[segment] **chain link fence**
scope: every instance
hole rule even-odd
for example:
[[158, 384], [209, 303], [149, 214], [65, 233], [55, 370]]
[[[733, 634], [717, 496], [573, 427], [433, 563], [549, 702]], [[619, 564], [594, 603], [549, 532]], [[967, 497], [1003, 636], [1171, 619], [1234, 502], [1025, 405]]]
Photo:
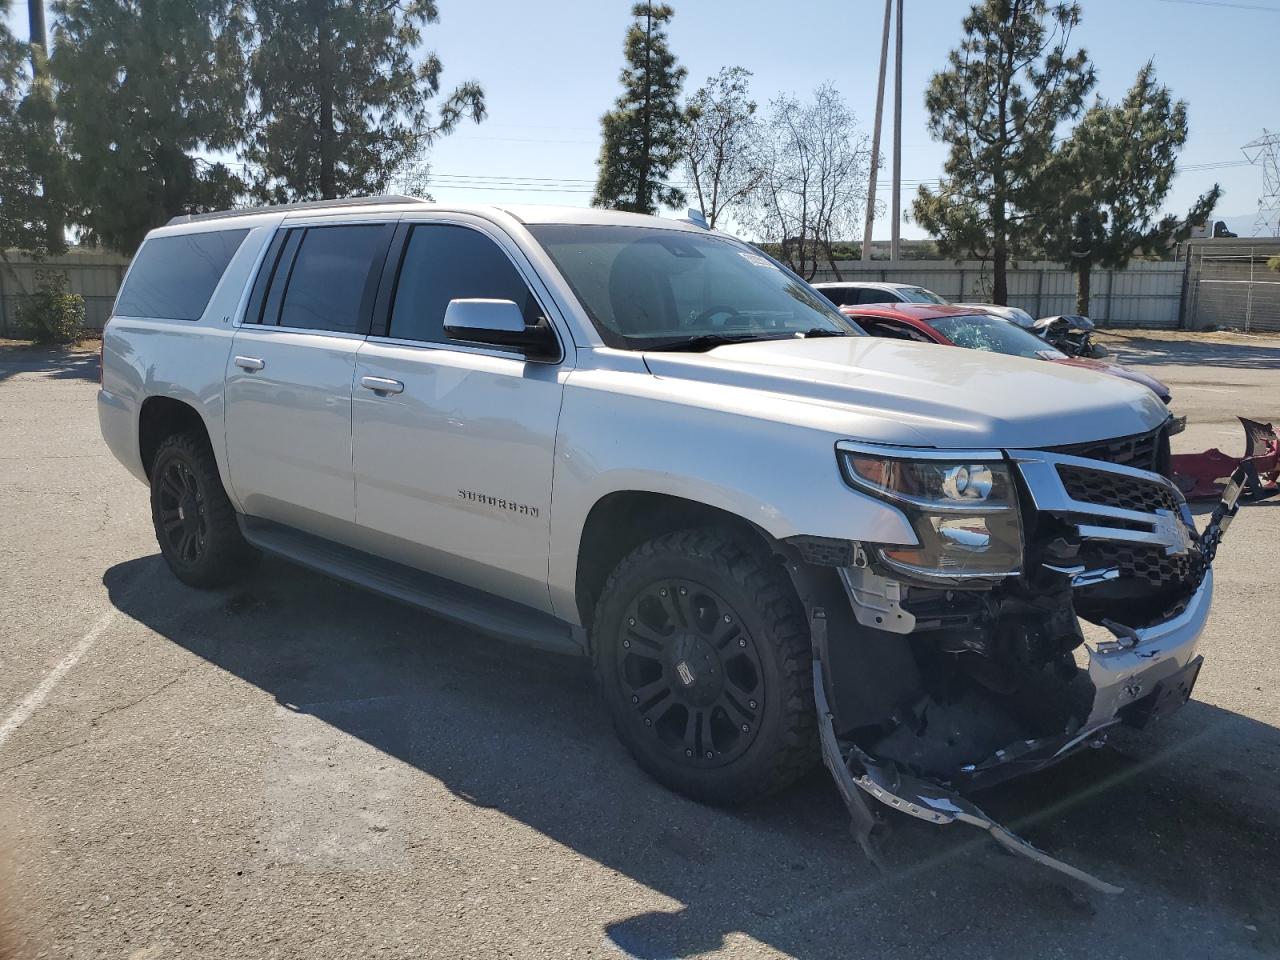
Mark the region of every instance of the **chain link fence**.
[[1280, 241], [1261, 239], [1255, 243], [1198, 245], [1191, 247], [1186, 264], [1186, 288], [1185, 327], [1195, 330], [1214, 328], [1280, 333], [1280, 272], [1269, 269], [1268, 260], [1280, 255]]

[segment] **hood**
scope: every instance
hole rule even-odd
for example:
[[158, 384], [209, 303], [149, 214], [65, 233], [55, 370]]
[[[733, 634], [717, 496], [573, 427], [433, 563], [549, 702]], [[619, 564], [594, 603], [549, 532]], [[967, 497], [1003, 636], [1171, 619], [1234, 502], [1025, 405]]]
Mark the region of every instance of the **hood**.
[[1026, 329], [1030, 330], [1035, 322], [1031, 315], [1021, 308], [984, 304], [958, 303], [952, 305], [976, 312], [984, 312], [1004, 319]]
[[722, 346], [704, 353], [650, 352], [643, 356], [650, 372], [661, 379], [763, 392], [778, 397], [779, 407], [814, 406], [822, 408], [815, 422], [846, 424], [848, 438], [943, 448], [979, 447], [1030, 448], [1066, 445], [1138, 434], [1154, 429], [1169, 416], [1166, 409], [1149, 389], [1081, 367], [942, 346], [851, 335], [847, 337], [775, 340]]
[[1150, 389], [1165, 403], [1169, 403], [1171, 396], [1170, 388], [1157, 378], [1121, 365], [1091, 358], [1077, 357], [1065, 357], [1054, 361], [1093, 370], [1144, 385]]

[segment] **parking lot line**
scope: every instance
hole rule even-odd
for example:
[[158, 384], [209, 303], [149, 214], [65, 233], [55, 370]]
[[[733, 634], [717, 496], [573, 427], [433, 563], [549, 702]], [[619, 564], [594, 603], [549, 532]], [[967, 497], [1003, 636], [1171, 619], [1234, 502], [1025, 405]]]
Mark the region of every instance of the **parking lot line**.
[[80, 640], [50, 671], [41, 681], [0, 724], [0, 748], [21, 727], [42, 704], [60, 681], [83, 657], [113, 621], [117, 612], [114, 607], [103, 614]]

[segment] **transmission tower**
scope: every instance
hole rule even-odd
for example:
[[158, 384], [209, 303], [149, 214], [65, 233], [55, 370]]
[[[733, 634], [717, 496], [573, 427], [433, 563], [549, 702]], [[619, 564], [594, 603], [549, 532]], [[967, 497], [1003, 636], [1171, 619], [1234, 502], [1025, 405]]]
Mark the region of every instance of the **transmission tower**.
[[1263, 178], [1263, 190], [1258, 202], [1258, 214], [1255, 223], [1255, 235], [1280, 236], [1280, 134], [1263, 129], [1263, 135], [1242, 147], [1242, 151], [1249, 162], [1262, 168]]

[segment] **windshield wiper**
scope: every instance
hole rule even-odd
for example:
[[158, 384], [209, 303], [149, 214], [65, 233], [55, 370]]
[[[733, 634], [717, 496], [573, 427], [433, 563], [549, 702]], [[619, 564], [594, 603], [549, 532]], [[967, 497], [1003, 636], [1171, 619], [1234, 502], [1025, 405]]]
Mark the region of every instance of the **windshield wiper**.
[[662, 341], [643, 345], [643, 349], [654, 351], [704, 351], [718, 346], [778, 338], [747, 334], [727, 334], [713, 333]]
[[843, 337], [852, 335], [847, 331], [828, 328], [811, 328], [796, 335], [806, 339], [810, 338], [831, 337]]

